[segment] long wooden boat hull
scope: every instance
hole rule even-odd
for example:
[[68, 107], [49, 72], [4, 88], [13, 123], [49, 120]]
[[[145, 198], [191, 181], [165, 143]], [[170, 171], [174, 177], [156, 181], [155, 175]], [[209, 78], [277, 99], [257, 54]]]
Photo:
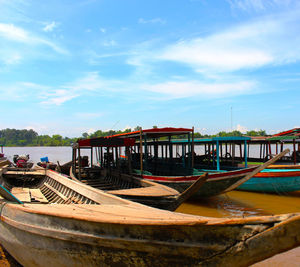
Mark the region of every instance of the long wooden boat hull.
[[[24, 266], [53, 266], [57, 267], [66, 266], [246, 266], [276, 254], [300, 245], [300, 213], [275, 216], [267, 216], [244, 218], [210, 218], [170, 212], [149, 207], [119, 198], [69, 179], [64, 176], [49, 170], [43, 174], [43, 170], [22, 172], [10, 171], [5, 172], [0, 170], [1, 183], [12, 192], [14, 190], [24, 197], [23, 204], [18, 204], [12, 201], [4, 199], [0, 200], [0, 242], [9, 253]], [[38, 188], [42, 197], [32, 196], [27, 199], [23, 193], [34, 193]], [[24, 180], [24, 174], [27, 180], [26, 184], [29, 188], [19, 187], [19, 182]]]
[[[248, 174], [252, 172], [256, 168], [255, 167], [233, 171], [219, 172], [208, 172], [208, 177], [206, 181], [202, 187], [190, 198], [193, 199], [198, 199], [210, 197], [218, 195], [228, 191], [226, 190], [229, 188], [235, 189], [234, 185], [236, 184]], [[148, 180], [154, 181], [173, 188], [180, 192], [184, 191], [187, 188], [200, 176], [195, 175], [189, 176], [158, 176], [143, 174], [142, 177]], [[200, 171], [199, 174], [203, 174]]]
[[300, 190], [300, 169], [289, 168], [291, 169], [267, 169], [257, 174], [249, 180], [244, 183], [238, 187], [238, 190], [253, 191], [257, 192], [276, 193], [282, 193], [296, 191]]

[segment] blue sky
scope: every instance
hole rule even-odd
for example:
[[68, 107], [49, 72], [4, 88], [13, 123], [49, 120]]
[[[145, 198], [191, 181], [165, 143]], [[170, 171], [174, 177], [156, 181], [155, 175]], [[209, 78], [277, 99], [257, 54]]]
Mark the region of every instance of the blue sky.
[[79, 136], [83, 133], [98, 130], [133, 128], [138, 125], [147, 128], [154, 126], [193, 127], [202, 133], [213, 133], [234, 128], [242, 131], [263, 129], [271, 133], [300, 126], [299, 118], [300, 94], [300, 2], [291, 0], [166, 0], [162, 1], [128, 0], [51, 0], [47, 1], [23, 0], [0, 0], [0, 86], [2, 115], [0, 119], [0, 128], [33, 129], [40, 134], [58, 134], [71, 137]]

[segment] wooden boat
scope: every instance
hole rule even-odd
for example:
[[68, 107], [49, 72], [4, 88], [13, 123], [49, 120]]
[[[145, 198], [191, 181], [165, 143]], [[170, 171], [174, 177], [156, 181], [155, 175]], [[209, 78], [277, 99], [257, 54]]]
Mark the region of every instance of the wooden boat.
[[[129, 144], [132, 150], [123, 151], [126, 155], [120, 160], [120, 151], [109, 151], [106, 153], [111, 153], [116, 162], [125, 162], [131, 167], [127, 169], [127, 173], [132, 166], [132, 173], [137, 177], [162, 184], [175, 189], [182, 193], [185, 190], [202, 175], [206, 172], [208, 172], [207, 180], [191, 198], [197, 199], [210, 197], [231, 191], [260, 171], [276, 160], [259, 167], [253, 167], [231, 171], [225, 170], [221, 171], [218, 164], [216, 169], [196, 170], [194, 148], [195, 144], [193, 136], [193, 129], [179, 128], [157, 128], [153, 129], [148, 129], [119, 135], [115, 135], [109, 138], [130, 138], [140, 142]], [[189, 137], [185, 140], [171, 140], [172, 137], [185, 136]], [[98, 157], [102, 166], [104, 159], [103, 151], [101, 150]], [[80, 146], [80, 142], [84, 143], [89, 141], [94, 142], [92, 139], [88, 139], [78, 141], [78, 149]], [[224, 140], [221, 138], [215, 141], [217, 142]], [[247, 138], [242, 140], [244, 143], [248, 140]]]
[[[129, 173], [125, 173], [122, 171], [126, 166], [120, 166], [118, 161], [113, 159], [112, 155], [106, 154], [105, 162], [102, 167], [93, 165], [93, 158], [90, 165], [86, 156], [81, 158], [80, 149], [91, 149], [91, 155], [93, 155], [93, 148], [101, 149], [105, 148], [108, 149], [113, 147], [117, 150], [123, 147], [127, 148], [135, 142], [135, 139], [103, 138], [97, 138], [84, 140], [80, 140], [74, 145], [73, 154], [73, 164], [70, 170], [70, 177], [74, 180], [79, 181], [95, 188], [103, 190], [108, 193], [147, 205], [158, 208], [170, 210], [174, 210], [182, 203], [189, 198], [202, 187], [206, 180], [207, 179], [206, 174], [200, 175], [184, 190], [179, 193], [177, 190], [152, 181], [138, 178]], [[78, 157], [76, 156], [76, 152], [78, 152]], [[116, 163], [116, 167], [112, 165]]]
[[[275, 164], [286, 165], [294, 165], [296, 166], [300, 164], [300, 128], [295, 128], [293, 129], [269, 136], [252, 137], [248, 143], [248, 158], [249, 162], [255, 163], [264, 162], [271, 158], [275, 154], [280, 153], [278, 152], [283, 151], [284, 147], [290, 147], [291, 153], [287, 155], [281, 159]], [[258, 153], [254, 153], [257, 151], [258, 149]], [[269, 167], [272, 168], [273, 166]]]
[[[210, 174], [212, 170], [217, 172], [230, 173], [230, 171], [238, 171], [243, 169], [249, 162], [248, 153], [249, 155], [249, 148], [248, 143], [251, 139], [248, 137], [215, 137], [213, 138], [198, 139], [194, 140], [194, 146], [199, 150], [198, 146], [204, 147], [204, 151], [209, 152], [204, 155], [196, 155], [195, 158], [194, 167], [198, 169], [201, 168]], [[294, 165], [269, 165], [268, 167], [256, 174], [250, 179], [236, 188], [239, 190], [273, 193], [282, 193], [300, 190], [300, 166]], [[185, 144], [184, 141], [178, 141], [181, 145]], [[253, 165], [253, 162], [250, 166], [254, 167], [260, 164]], [[235, 147], [239, 148], [239, 151], [235, 151]], [[270, 158], [274, 158], [274, 154], [270, 157]]]
[[247, 266], [284, 251], [291, 249], [300, 245], [300, 214], [287, 214], [275, 216], [267, 216], [243, 218], [211, 218], [170, 212], [149, 207], [114, 196], [72, 180], [52, 170], [29, 170], [20, 172], [13, 169], [0, 169], [1, 194], [4, 198], [0, 200], [0, 242], [9, 253], [23, 266], [179, 266]]
[[272, 193], [284, 193], [289, 192], [296, 191], [300, 190], [300, 169], [291, 167], [292, 168], [287, 168], [270, 169], [266, 169], [261, 172], [257, 174], [249, 180], [244, 183], [237, 188], [239, 190]]

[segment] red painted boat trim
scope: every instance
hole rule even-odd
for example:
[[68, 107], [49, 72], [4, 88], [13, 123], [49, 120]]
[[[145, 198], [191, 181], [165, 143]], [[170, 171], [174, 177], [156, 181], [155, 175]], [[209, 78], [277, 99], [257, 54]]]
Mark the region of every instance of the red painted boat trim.
[[[145, 175], [146, 174], [142, 175], [142, 178], [155, 181], [166, 182], [192, 182], [198, 179], [201, 175], [180, 176], [163, 176]], [[236, 178], [236, 176], [245, 175], [253, 171], [256, 167], [252, 167], [252, 168], [243, 169], [236, 171], [230, 171], [221, 173], [209, 174], [207, 181], [216, 180], [221, 180], [228, 179], [230, 175], [231, 176], [234, 176], [230, 178]], [[141, 177], [141, 175], [138, 176]]]
[[257, 178], [269, 178], [269, 177], [271, 178], [282, 177], [280, 178], [285, 177], [295, 177], [299, 176], [300, 178], [300, 171], [290, 172], [286, 171], [288, 172], [261, 172], [255, 175], [254, 177]]

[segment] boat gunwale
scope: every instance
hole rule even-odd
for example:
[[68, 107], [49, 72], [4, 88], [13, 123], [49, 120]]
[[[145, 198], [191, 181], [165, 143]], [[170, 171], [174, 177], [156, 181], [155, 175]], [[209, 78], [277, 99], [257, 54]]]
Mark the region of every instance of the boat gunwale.
[[[254, 225], [264, 223], [278, 223], [295, 216], [300, 218], [300, 213], [291, 213], [278, 215], [274, 215], [243, 217], [218, 218], [214, 217], [208, 217], [172, 212], [164, 210], [160, 210], [140, 204], [139, 205], [146, 210], [153, 211], [153, 216], [158, 210], [160, 214], [165, 213], [165, 218], [153, 218], [155, 217], [147, 218], [143, 217], [139, 218], [133, 215], [127, 216], [123, 214], [117, 215], [113, 213], [109, 213], [106, 211], [88, 209], [88, 207], [96, 207], [100, 210], [104, 206], [106, 207], [111, 206], [117, 206], [119, 205], [103, 205], [81, 204], [22, 204], [17, 204], [4, 200], [0, 200], [0, 205], [5, 205], [1, 209], [0, 217], [2, 221], [3, 213], [3, 209], [10, 208], [33, 214], [43, 215], [68, 219], [73, 219], [83, 221], [87, 221], [99, 223], [125, 224], [136, 225], [167, 225], [174, 226], [187, 225], [191, 226], [200, 225], [234, 225], [249, 224]], [[56, 211], [51, 209], [52, 207], [57, 208], [60, 206], [68, 207], [74, 211], [80, 209], [80, 215], [74, 213], [70, 214]], [[95, 215], [86, 216], [92, 212], [99, 212], [103, 215], [107, 216], [111, 215], [119, 217], [114, 219], [113, 222], [111, 218], [99, 218]], [[38, 206], [45, 207], [45, 209], [36, 209]], [[136, 208], [134, 202], [133, 205], [128, 208]]]
[[[151, 180], [163, 182], [192, 182], [196, 180], [203, 174], [196, 175], [176, 176], [160, 176], [143, 174], [141, 175], [136, 175], [136, 176]], [[215, 173], [208, 173], [208, 177], [207, 182], [213, 182], [219, 180], [224, 180], [234, 178], [238, 178], [235, 176], [240, 175], [245, 175], [250, 172], [257, 168], [258, 167], [251, 167], [247, 168], [225, 172]], [[232, 176], [233, 177], [228, 177], [228, 176]]]

